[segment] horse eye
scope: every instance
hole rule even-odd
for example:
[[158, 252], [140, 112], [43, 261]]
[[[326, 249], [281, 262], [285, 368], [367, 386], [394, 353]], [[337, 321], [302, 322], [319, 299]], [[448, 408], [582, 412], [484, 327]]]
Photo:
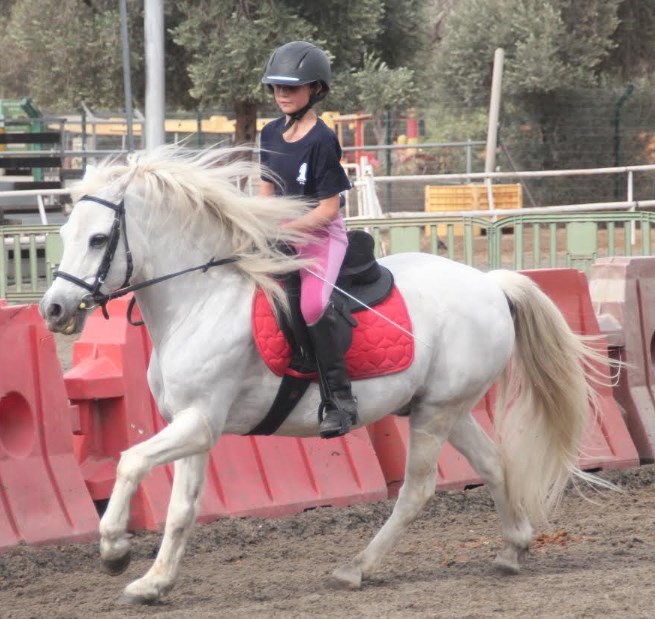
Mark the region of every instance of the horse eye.
[[107, 242], [108, 236], [104, 234], [94, 234], [90, 239], [89, 243], [90, 247], [95, 248], [100, 248], [104, 246]]

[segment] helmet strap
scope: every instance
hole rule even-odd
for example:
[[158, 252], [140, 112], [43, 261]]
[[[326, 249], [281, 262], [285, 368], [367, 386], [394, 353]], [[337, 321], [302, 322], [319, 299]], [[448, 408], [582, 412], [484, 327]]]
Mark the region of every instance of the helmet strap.
[[289, 119], [283, 128], [282, 133], [286, 133], [291, 128], [295, 122], [300, 121], [305, 114], [317, 103], [323, 99], [327, 93], [323, 88], [312, 88], [312, 90], [308, 103], [301, 109], [289, 115]]
[[308, 103], [304, 107], [297, 111], [289, 115], [289, 120], [285, 125], [282, 132], [285, 133], [292, 127], [295, 122], [300, 121], [307, 111], [312, 108], [315, 102], [312, 95]]

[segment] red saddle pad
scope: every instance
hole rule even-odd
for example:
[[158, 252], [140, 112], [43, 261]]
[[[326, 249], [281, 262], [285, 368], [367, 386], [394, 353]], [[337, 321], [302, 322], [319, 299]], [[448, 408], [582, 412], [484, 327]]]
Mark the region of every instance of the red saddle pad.
[[[352, 344], [345, 356], [349, 377], [353, 380], [385, 375], [400, 372], [410, 366], [414, 358], [414, 338], [369, 309], [352, 314], [358, 324], [353, 331]], [[270, 305], [262, 291], [258, 289], [254, 297], [252, 316], [253, 333], [256, 345], [267, 366], [278, 376], [283, 376], [291, 360], [291, 349], [285, 337], [279, 328]], [[404, 300], [395, 285], [392, 292], [386, 300], [375, 306], [375, 310], [411, 333], [412, 327]]]

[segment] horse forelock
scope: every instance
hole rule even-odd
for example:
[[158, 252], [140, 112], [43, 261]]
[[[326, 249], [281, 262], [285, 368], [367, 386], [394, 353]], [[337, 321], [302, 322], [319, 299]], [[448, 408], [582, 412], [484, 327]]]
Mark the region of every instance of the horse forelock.
[[251, 196], [239, 186], [240, 182], [259, 179], [260, 166], [242, 157], [252, 157], [252, 150], [246, 147], [204, 150], [200, 154], [165, 145], [126, 163], [116, 163], [115, 159], [103, 162], [89, 178], [85, 178], [76, 189], [76, 194], [92, 194], [109, 185], [133, 189], [142, 196], [144, 206], [155, 219], [168, 221], [173, 216], [180, 243], [193, 247], [198, 244], [199, 230], [205, 239], [216, 238], [217, 251], [219, 242], [228, 243], [227, 252], [238, 257], [237, 267], [265, 291], [268, 297], [282, 298], [280, 287], [272, 276], [300, 268], [301, 263], [279, 251], [279, 243], [297, 244], [307, 241], [307, 235], [283, 226], [284, 222], [296, 219], [306, 213], [307, 205], [300, 200]]

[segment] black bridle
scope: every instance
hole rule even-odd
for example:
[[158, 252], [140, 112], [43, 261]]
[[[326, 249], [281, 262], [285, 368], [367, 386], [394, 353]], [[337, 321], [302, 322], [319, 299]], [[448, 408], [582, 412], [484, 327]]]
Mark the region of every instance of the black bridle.
[[[53, 277], [64, 279], [90, 292], [80, 303], [79, 309], [86, 310], [94, 306], [101, 306], [104, 318], [108, 319], [109, 315], [106, 306], [110, 300], [124, 296], [130, 293], [187, 273], [200, 270], [204, 272], [213, 267], [236, 262], [238, 257], [229, 257], [217, 260], [212, 258], [207, 263], [148, 280], [137, 284], [130, 285], [133, 269], [132, 253], [129, 247], [125, 217], [125, 208], [123, 198], [118, 205], [92, 195], [84, 195], [80, 200], [95, 202], [113, 210], [115, 214], [104, 253], [93, 282], [89, 283], [73, 275], [58, 269], [54, 271]], [[123, 284], [115, 291], [108, 293], [104, 293], [100, 290], [105, 282], [121, 236], [121, 230], [125, 248], [127, 266]], [[128, 310], [128, 319], [131, 324], [138, 325], [143, 323], [134, 322], [131, 317], [135, 301], [132, 297]]]

